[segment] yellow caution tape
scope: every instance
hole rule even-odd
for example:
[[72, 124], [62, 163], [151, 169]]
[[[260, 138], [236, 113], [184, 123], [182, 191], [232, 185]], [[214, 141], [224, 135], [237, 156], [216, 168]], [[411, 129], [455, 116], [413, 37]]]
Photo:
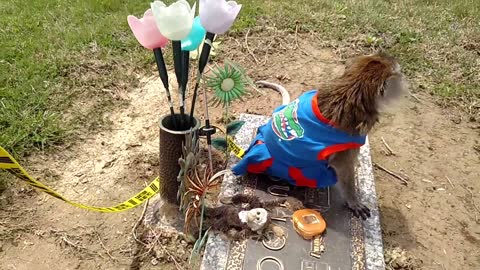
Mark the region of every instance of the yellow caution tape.
[[227, 138], [227, 144], [228, 150], [234, 153], [238, 158], [242, 159], [245, 154], [245, 150], [244, 150], [234, 142], [233, 137], [232, 139], [229, 135]]
[[155, 195], [159, 190], [160, 181], [158, 177], [154, 180], [144, 189], [131, 198], [124, 202], [112, 207], [96, 207], [88, 206], [68, 200], [50, 188], [46, 186], [29, 175], [8, 152], [0, 146], [0, 169], [10, 172], [18, 178], [30, 185], [58, 199], [77, 207], [89, 210], [101, 212], [121, 212], [135, 207], [140, 205], [148, 199]]

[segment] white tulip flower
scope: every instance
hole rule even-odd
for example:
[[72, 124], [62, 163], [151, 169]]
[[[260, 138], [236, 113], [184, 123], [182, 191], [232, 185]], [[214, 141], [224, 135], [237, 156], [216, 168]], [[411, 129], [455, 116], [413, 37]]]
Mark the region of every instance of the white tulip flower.
[[192, 8], [186, 0], [179, 0], [169, 6], [161, 1], [155, 1], [151, 4], [151, 8], [158, 28], [161, 34], [167, 38], [173, 41], [178, 41], [183, 39], [188, 36], [192, 28], [195, 13], [196, 3], [195, 3]]

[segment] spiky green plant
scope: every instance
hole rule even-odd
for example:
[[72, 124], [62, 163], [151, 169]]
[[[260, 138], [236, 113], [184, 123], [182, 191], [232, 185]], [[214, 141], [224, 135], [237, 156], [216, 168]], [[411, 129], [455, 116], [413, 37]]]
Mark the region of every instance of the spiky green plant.
[[187, 133], [185, 137], [185, 141], [182, 145], [182, 157], [179, 158], [180, 171], [177, 177], [177, 181], [179, 182], [179, 189], [177, 194], [177, 198], [180, 202], [180, 210], [185, 211], [186, 205], [184, 201], [184, 196], [186, 189], [187, 175], [191, 175], [193, 169], [197, 166], [199, 159], [199, 141], [197, 136], [192, 132]]

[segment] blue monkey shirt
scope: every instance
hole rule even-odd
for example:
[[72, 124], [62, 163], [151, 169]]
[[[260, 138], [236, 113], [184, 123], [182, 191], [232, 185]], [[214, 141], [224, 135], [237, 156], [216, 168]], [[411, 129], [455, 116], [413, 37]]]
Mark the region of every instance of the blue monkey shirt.
[[360, 147], [365, 143], [366, 136], [353, 136], [338, 129], [327, 119], [321, 113], [317, 104], [316, 90], [311, 90], [290, 103], [276, 108], [269, 122], [259, 128], [256, 137], [248, 149], [242, 160], [231, 169], [235, 175], [243, 175], [247, 173], [263, 173], [281, 178], [293, 185], [317, 188], [329, 186], [335, 184], [337, 180], [334, 169], [328, 166], [328, 157], [337, 152]]

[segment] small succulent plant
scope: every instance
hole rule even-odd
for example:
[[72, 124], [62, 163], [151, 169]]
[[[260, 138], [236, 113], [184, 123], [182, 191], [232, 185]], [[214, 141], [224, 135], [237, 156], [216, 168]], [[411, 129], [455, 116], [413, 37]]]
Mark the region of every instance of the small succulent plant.
[[177, 181], [179, 182], [179, 187], [177, 197], [180, 203], [180, 210], [185, 210], [184, 195], [186, 191], [186, 181], [188, 180], [187, 176], [192, 174], [192, 172], [197, 165], [199, 160], [199, 141], [197, 136], [192, 132], [188, 132], [185, 137], [185, 143], [182, 144], [182, 156], [183, 157], [179, 158], [180, 171], [177, 177]]

